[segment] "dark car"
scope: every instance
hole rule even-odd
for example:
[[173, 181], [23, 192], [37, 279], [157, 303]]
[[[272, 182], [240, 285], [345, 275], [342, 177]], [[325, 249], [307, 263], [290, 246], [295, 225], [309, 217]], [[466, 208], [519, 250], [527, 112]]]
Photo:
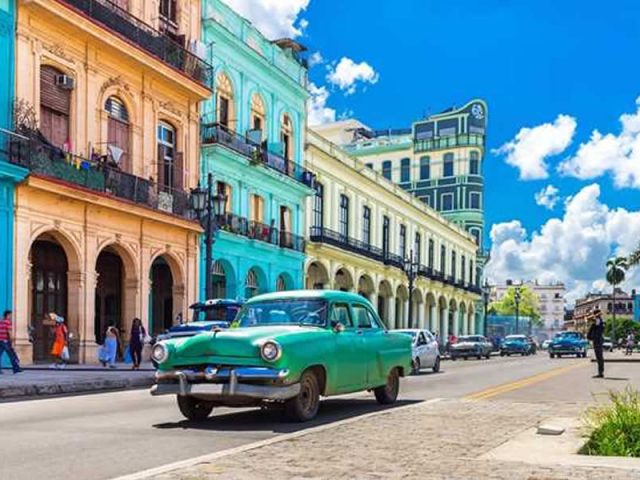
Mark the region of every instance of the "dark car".
[[452, 360], [459, 358], [466, 360], [471, 357], [475, 357], [480, 360], [483, 357], [489, 359], [493, 348], [492, 344], [482, 335], [471, 335], [469, 336], [463, 336], [459, 337], [457, 342], [449, 347], [449, 355]]
[[581, 333], [573, 331], [565, 331], [555, 335], [549, 346], [548, 350], [550, 358], [560, 357], [564, 355], [574, 355], [577, 357], [585, 358], [587, 354], [588, 342]]
[[504, 340], [501, 345], [500, 350], [500, 356], [510, 356], [513, 354], [518, 354], [523, 356], [532, 354], [532, 349], [531, 344], [528, 338], [524, 335], [508, 335]]

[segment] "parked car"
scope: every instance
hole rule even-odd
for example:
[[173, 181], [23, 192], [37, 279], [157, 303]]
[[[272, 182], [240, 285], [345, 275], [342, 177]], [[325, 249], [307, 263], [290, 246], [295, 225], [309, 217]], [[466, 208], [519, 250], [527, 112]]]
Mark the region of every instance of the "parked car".
[[159, 365], [151, 395], [176, 395], [180, 412], [189, 420], [202, 420], [208, 417], [215, 406], [242, 407], [282, 404], [286, 418], [298, 421], [306, 421], [316, 417], [320, 397], [367, 390], [371, 390], [380, 404], [393, 404], [398, 397], [400, 379], [411, 371], [412, 349], [410, 336], [387, 331], [370, 302], [357, 294], [335, 291], [313, 290], [281, 292], [254, 297], [244, 305], [229, 329], [211, 332], [184, 339], [171, 339], [159, 342], [153, 347], [152, 356]]
[[550, 358], [560, 357], [564, 355], [577, 355], [575, 356], [585, 358], [587, 354], [588, 342], [581, 333], [573, 331], [564, 331], [556, 334], [550, 343], [548, 351]]
[[534, 355], [537, 354], [537, 351], [539, 347], [538, 341], [535, 337], [531, 336], [527, 336], [527, 339], [530, 345], [530, 353]]
[[440, 364], [441, 360], [438, 342], [431, 332], [427, 330], [415, 329], [404, 329], [402, 330], [394, 330], [394, 332], [400, 333], [411, 336], [412, 340], [412, 372], [415, 374], [419, 373], [422, 368], [431, 368], [435, 374], [440, 371]]
[[611, 338], [609, 337], [604, 337], [603, 345], [603, 349], [606, 351], [613, 352], [614, 350], [613, 342]]
[[452, 360], [459, 358], [466, 360], [471, 357], [475, 357], [480, 360], [483, 357], [489, 359], [493, 348], [492, 344], [483, 336], [479, 335], [472, 335], [468, 336], [463, 336], [459, 337], [457, 342], [449, 347], [449, 355]]
[[509, 356], [517, 354], [523, 356], [532, 354], [532, 349], [531, 344], [528, 338], [524, 335], [508, 335], [505, 339], [501, 345], [500, 354], [502, 356]]
[[543, 341], [541, 347], [544, 350], [548, 350], [549, 346], [551, 342], [551, 339], [547, 339]]

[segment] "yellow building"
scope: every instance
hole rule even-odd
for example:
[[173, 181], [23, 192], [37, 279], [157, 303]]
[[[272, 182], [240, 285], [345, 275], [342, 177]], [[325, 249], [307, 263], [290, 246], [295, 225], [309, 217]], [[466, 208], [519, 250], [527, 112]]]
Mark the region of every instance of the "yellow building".
[[[200, 33], [200, 0], [118, 0], [114, 1], [36, 0], [17, 3], [16, 90], [19, 116], [12, 161], [29, 168], [30, 176], [16, 190], [15, 300], [17, 350], [25, 362], [48, 361], [52, 330], [44, 315], [52, 311], [65, 317], [71, 335], [71, 361], [94, 362], [95, 350], [109, 324], [119, 326], [126, 340], [133, 317], [140, 317], [150, 333], [164, 330], [196, 300], [199, 282], [197, 256], [199, 225], [188, 217], [188, 189], [197, 185], [199, 170], [199, 102], [210, 96], [208, 64], [202, 60], [204, 47], [198, 40]], [[36, 339], [32, 345], [27, 338], [30, 325]]]
[[[479, 319], [476, 315], [476, 303], [481, 297], [474, 263], [477, 246], [473, 237], [394, 183], [388, 180], [311, 129], [307, 135], [306, 167], [316, 175], [316, 194], [307, 205], [307, 223], [310, 229], [307, 249], [306, 288], [332, 288], [360, 293], [371, 301], [390, 328], [423, 327], [439, 333], [445, 339], [449, 333], [464, 334], [476, 333]], [[409, 275], [415, 279], [410, 286]]]

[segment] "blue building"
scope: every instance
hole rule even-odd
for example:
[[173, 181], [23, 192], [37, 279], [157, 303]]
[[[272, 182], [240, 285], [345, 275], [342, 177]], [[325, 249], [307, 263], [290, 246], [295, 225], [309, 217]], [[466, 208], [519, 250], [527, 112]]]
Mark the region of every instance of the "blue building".
[[[291, 39], [268, 40], [245, 19], [241, 17], [220, 0], [204, 0], [203, 5], [203, 42], [209, 47], [210, 61], [214, 69], [214, 96], [204, 105], [202, 124], [201, 176], [204, 181], [209, 173], [213, 173], [217, 192], [227, 196], [225, 212], [219, 218], [220, 229], [214, 245], [214, 297], [249, 298], [258, 293], [301, 288], [303, 284], [305, 249], [303, 230], [305, 198], [312, 194], [312, 176], [303, 167], [304, 134], [306, 125], [307, 77], [306, 63], [300, 56], [304, 48]], [[204, 288], [206, 273], [203, 253], [201, 281]]]

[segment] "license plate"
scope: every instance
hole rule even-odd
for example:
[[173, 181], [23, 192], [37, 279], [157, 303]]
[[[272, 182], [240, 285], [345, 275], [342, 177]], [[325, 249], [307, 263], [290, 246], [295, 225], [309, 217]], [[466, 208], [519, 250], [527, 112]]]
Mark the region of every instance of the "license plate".
[[213, 384], [205, 383], [203, 384], [192, 384], [190, 394], [222, 394], [225, 384]]

